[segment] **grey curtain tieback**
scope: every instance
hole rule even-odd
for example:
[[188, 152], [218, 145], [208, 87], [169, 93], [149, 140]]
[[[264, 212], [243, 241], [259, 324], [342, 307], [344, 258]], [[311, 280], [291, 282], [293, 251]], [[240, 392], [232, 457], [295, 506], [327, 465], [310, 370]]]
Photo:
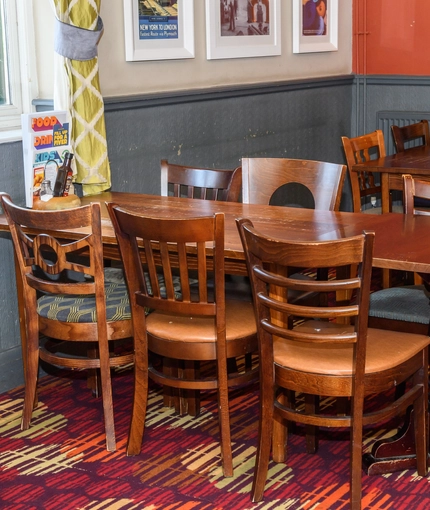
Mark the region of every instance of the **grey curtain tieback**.
[[68, 24], [62, 22], [56, 18], [55, 29], [54, 48], [55, 52], [69, 59], [82, 61], [94, 59], [97, 55], [97, 46], [103, 30], [103, 22], [99, 15], [97, 22], [96, 30], [89, 30]]

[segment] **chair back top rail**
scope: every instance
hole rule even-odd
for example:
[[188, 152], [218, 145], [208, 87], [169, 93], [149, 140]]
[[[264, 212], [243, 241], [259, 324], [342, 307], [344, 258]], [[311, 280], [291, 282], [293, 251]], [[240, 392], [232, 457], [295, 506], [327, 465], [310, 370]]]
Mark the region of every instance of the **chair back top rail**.
[[[346, 170], [344, 165], [316, 161], [282, 158], [242, 158], [242, 198], [244, 203], [269, 205], [275, 194], [280, 192], [284, 187], [286, 192], [290, 185], [298, 185], [305, 190], [309, 190], [312, 195], [313, 208], [317, 210], [339, 210]], [[296, 196], [296, 187], [293, 192]]]
[[[103, 248], [101, 230], [101, 221], [100, 204], [96, 203], [73, 209], [52, 211], [42, 211], [23, 208], [15, 205], [7, 194], [0, 193], [1, 203], [9, 225], [22, 278], [24, 284], [43, 292], [75, 295], [100, 293], [104, 296], [103, 259]], [[82, 233], [78, 239], [72, 240], [65, 238], [60, 232], [65, 229], [87, 229], [87, 233]], [[69, 272], [80, 273], [92, 278], [81, 281], [70, 282], [67, 276]]]
[[238, 202], [240, 196], [242, 183], [241, 178], [241, 166], [232, 170], [203, 168], [174, 164], [170, 163], [166, 160], [161, 160], [161, 196], [167, 196], [172, 193], [176, 197], [198, 198], [208, 200], [217, 200]]
[[391, 128], [392, 133], [397, 152], [402, 152], [406, 150], [405, 144], [410, 145], [408, 142], [414, 142], [416, 147], [416, 141], [421, 141], [421, 145], [430, 145], [430, 133], [428, 120], [422, 120], [419, 122], [403, 126], [392, 125]]

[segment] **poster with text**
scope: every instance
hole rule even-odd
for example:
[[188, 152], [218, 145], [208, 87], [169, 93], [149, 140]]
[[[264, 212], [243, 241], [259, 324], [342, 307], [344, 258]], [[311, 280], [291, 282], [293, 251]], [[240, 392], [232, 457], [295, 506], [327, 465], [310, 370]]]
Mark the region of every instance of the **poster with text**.
[[178, 39], [178, 9], [176, 0], [145, 0], [139, 2], [139, 40]]
[[35, 197], [39, 197], [42, 180], [49, 180], [52, 188], [55, 182], [58, 168], [63, 164], [65, 154], [71, 151], [70, 129], [71, 125], [68, 111], [47, 111], [21, 115], [25, 190], [26, 206], [31, 208]]

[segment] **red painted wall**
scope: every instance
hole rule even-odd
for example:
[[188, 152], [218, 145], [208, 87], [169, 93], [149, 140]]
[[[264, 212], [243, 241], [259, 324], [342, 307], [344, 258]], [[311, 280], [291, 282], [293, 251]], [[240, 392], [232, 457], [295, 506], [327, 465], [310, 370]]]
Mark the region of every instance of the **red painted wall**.
[[413, 75], [430, 75], [430, 0], [354, 0], [354, 40], [353, 45], [354, 51], [353, 60], [354, 72], [361, 74], [390, 74]]

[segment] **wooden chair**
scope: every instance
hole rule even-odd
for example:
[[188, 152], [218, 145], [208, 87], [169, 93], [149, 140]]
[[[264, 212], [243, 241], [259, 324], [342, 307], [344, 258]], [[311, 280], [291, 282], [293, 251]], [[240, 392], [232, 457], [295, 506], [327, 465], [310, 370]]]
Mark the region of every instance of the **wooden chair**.
[[[253, 306], [251, 301], [226, 299], [224, 287], [224, 214], [190, 219], [161, 219], [144, 217], [110, 203], [108, 208], [115, 230], [124, 266], [130, 294], [135, 345], [135, 389], [127, 455], [140, 454], [143, 435], [148, 391], [148, 376], [156, 382], [176, 389], [181, 393], [196, 390], [217, 390], [218, 398], [222, 464], [224, 476], [233, 476], [233, 471], [229, 419], [228, 388], [257, 380], [258, 369], [245, 370], [231, 374], [227, 369], [227, 359], [242, 356], [257, 351], [256, 324]], [[163, 360], [176, 360], [178, 364], [177, 373], [165, 374], [163, 367], [148, 363], [148, 350]], [[215, 362], [215, 373], [211, 376], [195, 370], [195, 362]], [[175, 267], [179, 267], [181, 290], [180, 297], [174, 292], [172, 274]], [[162, 272], [166, 285], [165, 294], [159, 291], [156, 274]], [[141, 260], [142, 256], [145, 261], [145, 270], [150, 278], [151, 294], [145, 281]], [[189, 277], [197, 269], [198, 283], [189, 283]], [[209, 242], [213, 249], [213, 257], [206, 247]], [[146, 308], [153, 310], [146, 318], [144, 312]]]
[[[375, 158], [385, 157], [386, 153], [384, 137], [381, 130], [375, 130], [377, 131], [353, 138], [342, 137], [342, 142], [346, 158], [351, 186], [354, 212], [381, 213], [381, 207], [362, 208], [362, 201], [373, 198], [381, 195], [381, 184], [376, 182], [374, 174], [366, 171], [356, 172], [352, 170], [353, 165], [361, 162], [365, 162]], [[383, 270], [383, 287], [386, 288], [390, 286], [390, 272], [387, 270]], [[395, 208], [396, 212], [402, 212], [400, 208]]]
[[413, 146], [420, 145], [430, 145], [430, 139], [429, 124], [427, 120], [422, 120], [419, 122], [401, 127], [392, 124], [391, 129], [397, 152], [402, 152]]
[[416, 198], [430, 200], [430, 181], [422, 180], [414, 178], [411, 175], [407, 174], [402, 176], [403, 182], [403, 190], [404, 210], [405, 214], [424, 215], [430, 215], [430, 209], [422, 209], [416, 205]]
[[[281, 158], [242, 158], [243, 202], [248, 203], [267, 205], [283, 205], [294, 206], [325, 210], [339, 210], [346, 171], [345, 165], [315, 161]], [[313, 304], [318, 297], [315, 293], [302, 293], [295, 290], [289, 290], [289, 297], [290, 301]], [[310, 454], [318, 449], [318, 438], [316, 428], [308, 426], [306, 430], [307, 450]], [[306, 408], [315, 411], [318, 407], [318, 400], [311, 396], [306, 396]], [[328, 274], [328, 268], [319, 268], [317, 272], [317, 279], [326, 278]], [[295, 278], [309, 278], [308, 274], [301, 272], [294, 272], [295, 268], [288, 268]]]
[[[356, 172], [352, 170], [353, 165], [376, 158], [385, 157], [386, 153], [384, 138], [381, 130], [375, 130], [377, 131], [353, 138], [342, 137], [342, 142], [346, 158], [351, 186], [354, 212], [362, 212], [362, 201], [381, 194], [381, 185], [375, 181], [375, 177], [373, 173], [364, 171], [360, 172]], [[380, 212], [380, 208], [364, 209], [368, 212]]]
[[[242, 167], [243, 185], [242, 194], [244, 203], [268, 205], [283, 205], [294, 206], [325, 210], [339, 210], [346, 171], [346, 167], [342, 165], [315, 161], [280, 158], [242, 158]], [[306, 296], [296, 292], [290, 292], [290, 299], [298, 299], [313, 300], [313, 295]], [[303, 202], [297, 198], [301, 193]]]
[[339, 210], [346, 170], [344, 165], [315, 161], [280, 158], [242, 158], [242, 174], [243, 184], [242, 188], [243, 202], [255, 204], [294, 205], [303, 206], [303, 204], [297, 204], [297, 195], [302, 194], [305, 201], [304, 206], [313, 209]]
[[[286, 443], [285, 420], [307, 424], [331, 427], [349, 427], [351, 432], [351, 509], [361, 509], [362, 444], [363, 427], [404, 414], [408, 406], [414, 405], [415, 420], [415, 434], [418, 475], [427, 475], [427, 418], [428, 374], [428, 336], [372, 329], [367, 327], [374, 233], [367, 233], [354, 237], [331, 241], [294, 242], [274, 239], [256, 231], [249, 220], [241, 219], [238, 224], [252, 284], [257, 317], [260, 361], [260, 411], [258, 448], [252, 490], [252, 502], [259, 502], [263, 497], [271, 448], [274, 462], [285, 462], [286, 456], [285, 447]], [[300, 307], [282, 299], [280, 289], [297, 288], [326, 293], [348, 288], [358, 292], [357, 304], [348, 306], [333, 304], [327, 307]], [[300, 411], [290, 405], [287, 394], [290, 390], [334, 397], [347, 397], [351, 399], [351, 415], [316, 414]], [[323, 267], [329, 259], [334, 266], [343, 267], [352, 264], [360, 266], [360, 274], [341, 280], [314, 281], [298, 280], [284, 277], [282, 267], [293, 265]], [[365, 397], [388, 391], [407, 379], [411, 382], [405, 394], [397, 400], [385, 399], [383, 407], [366, 414], [364, 408]], [[292, 328], [286, 326], [290, 314], [301, 315], [305, 321]], [[284, 314], [284, 325], [275, 322], [272, 318], [275, 312]], [[350, 326], [335, 321], [350, 318], [356, 325]]]
[[[394, 140], [397, 152], [403, 152], [408, 149], [419, 145], [430, 145], [430, 139], [429, 124], [427, 120], [422, 120], [419, 122], [401, 127], [395, 125], [391, 126], [392, 133]], [[415, 199], [416, 206], [430, 210], [430, 200], [417, 196]]]
[[238, 202], [240, 197], [242, 182], [241, 171], [241, 167], [230, 170], [199, 168], [174, 164], [170, 163], [166, 160], [161, 160], [161, 195], [166, 196], [171, 195], [177, 197], [184, 197]]
[[[403, 188], [404, 210], [406, 214], [425, 215], [430, 215], [430, 210], [428, 206], [430, 203], [430, 181], [426, 181], [415, 179], [410, 175], [403, 175]], [[424, 283], [427, 292], [430, 292], [430, 278], [428, 274], [416, 274], [415, 283]]]
[[[428, 274], [414, 274], [415, 285], [410, 285], [383, 289], [372, 293], [370, 297], [369, 318], [369, 327], [374, 327], [420, 334], [425, 334], [429, 333], [430, 313], [430, 306], [429, 302], [430, 292], [430, 279]], [[430, 211], [416, 207], [416, 198], [425, 199], [430, 199], [430, 182], [413, 179], [411, 175], [403, 175], [403, 197], [405, 214], [430, 215]]]
[[[39, 359], [56, 366], [74, 369], [100, 369], [107, 451], [115, 451], [116, 447], [110, 368], [132, 364], [135, 355], [128, 352], [111, 357], [109, 351], [109, 341], [132, 338], [132, 327], [128, 294], [126, 285], [105, 282], [103, 267], [103, 248], [101, 230], [100, 205], [95, 203], [81, 208], [57, 211], [38, 211], [21, 208], [14, 205], [7, 194], [1, 193], [0, 199], [12, 236], [17, 263], [22, 280], [25, 315], [26, 342], [25, 369], [25, 391], [22, 422], [22, 429], [29, 429], [36, 395]], [[77, 228], [88, 227], [88, 234], [72, 240], [56, 238], [56, 231], [66, 228]], [[65, 344], [77, 342], [88, 348], [88, 356], [77, 356], [75, 351], [66, 350]]]
[[[242, 189], [242, 170], [240, 166], [232, 170], [200, 168], [169, 163], [167, 160], [161, 160], [161, 196], [168, 196], [183, 197], [210, 200], [239, 202]], [[237, 298], [239, 293], [246, 299], [252, 302], [251, 291], [248, 280], [238, 276], [226, 275], [226, 290], [227, 294], [233, 293]], [[200, 407], [198, 393], [186, 403], [180, 401], [169, 393], [169, 388], [165, 388], [164, 403], [170, 407], [174, 406], [178, 412], [186, 407], [191, 414], [198, 415]], [[252, 358], [248, 356], [247, 362], [249, 368]], [[165, 367], [166, 372], [170, 370], [166, 362]], [[229, 364], [234, 365], [234, 360], [229, 360]]]

